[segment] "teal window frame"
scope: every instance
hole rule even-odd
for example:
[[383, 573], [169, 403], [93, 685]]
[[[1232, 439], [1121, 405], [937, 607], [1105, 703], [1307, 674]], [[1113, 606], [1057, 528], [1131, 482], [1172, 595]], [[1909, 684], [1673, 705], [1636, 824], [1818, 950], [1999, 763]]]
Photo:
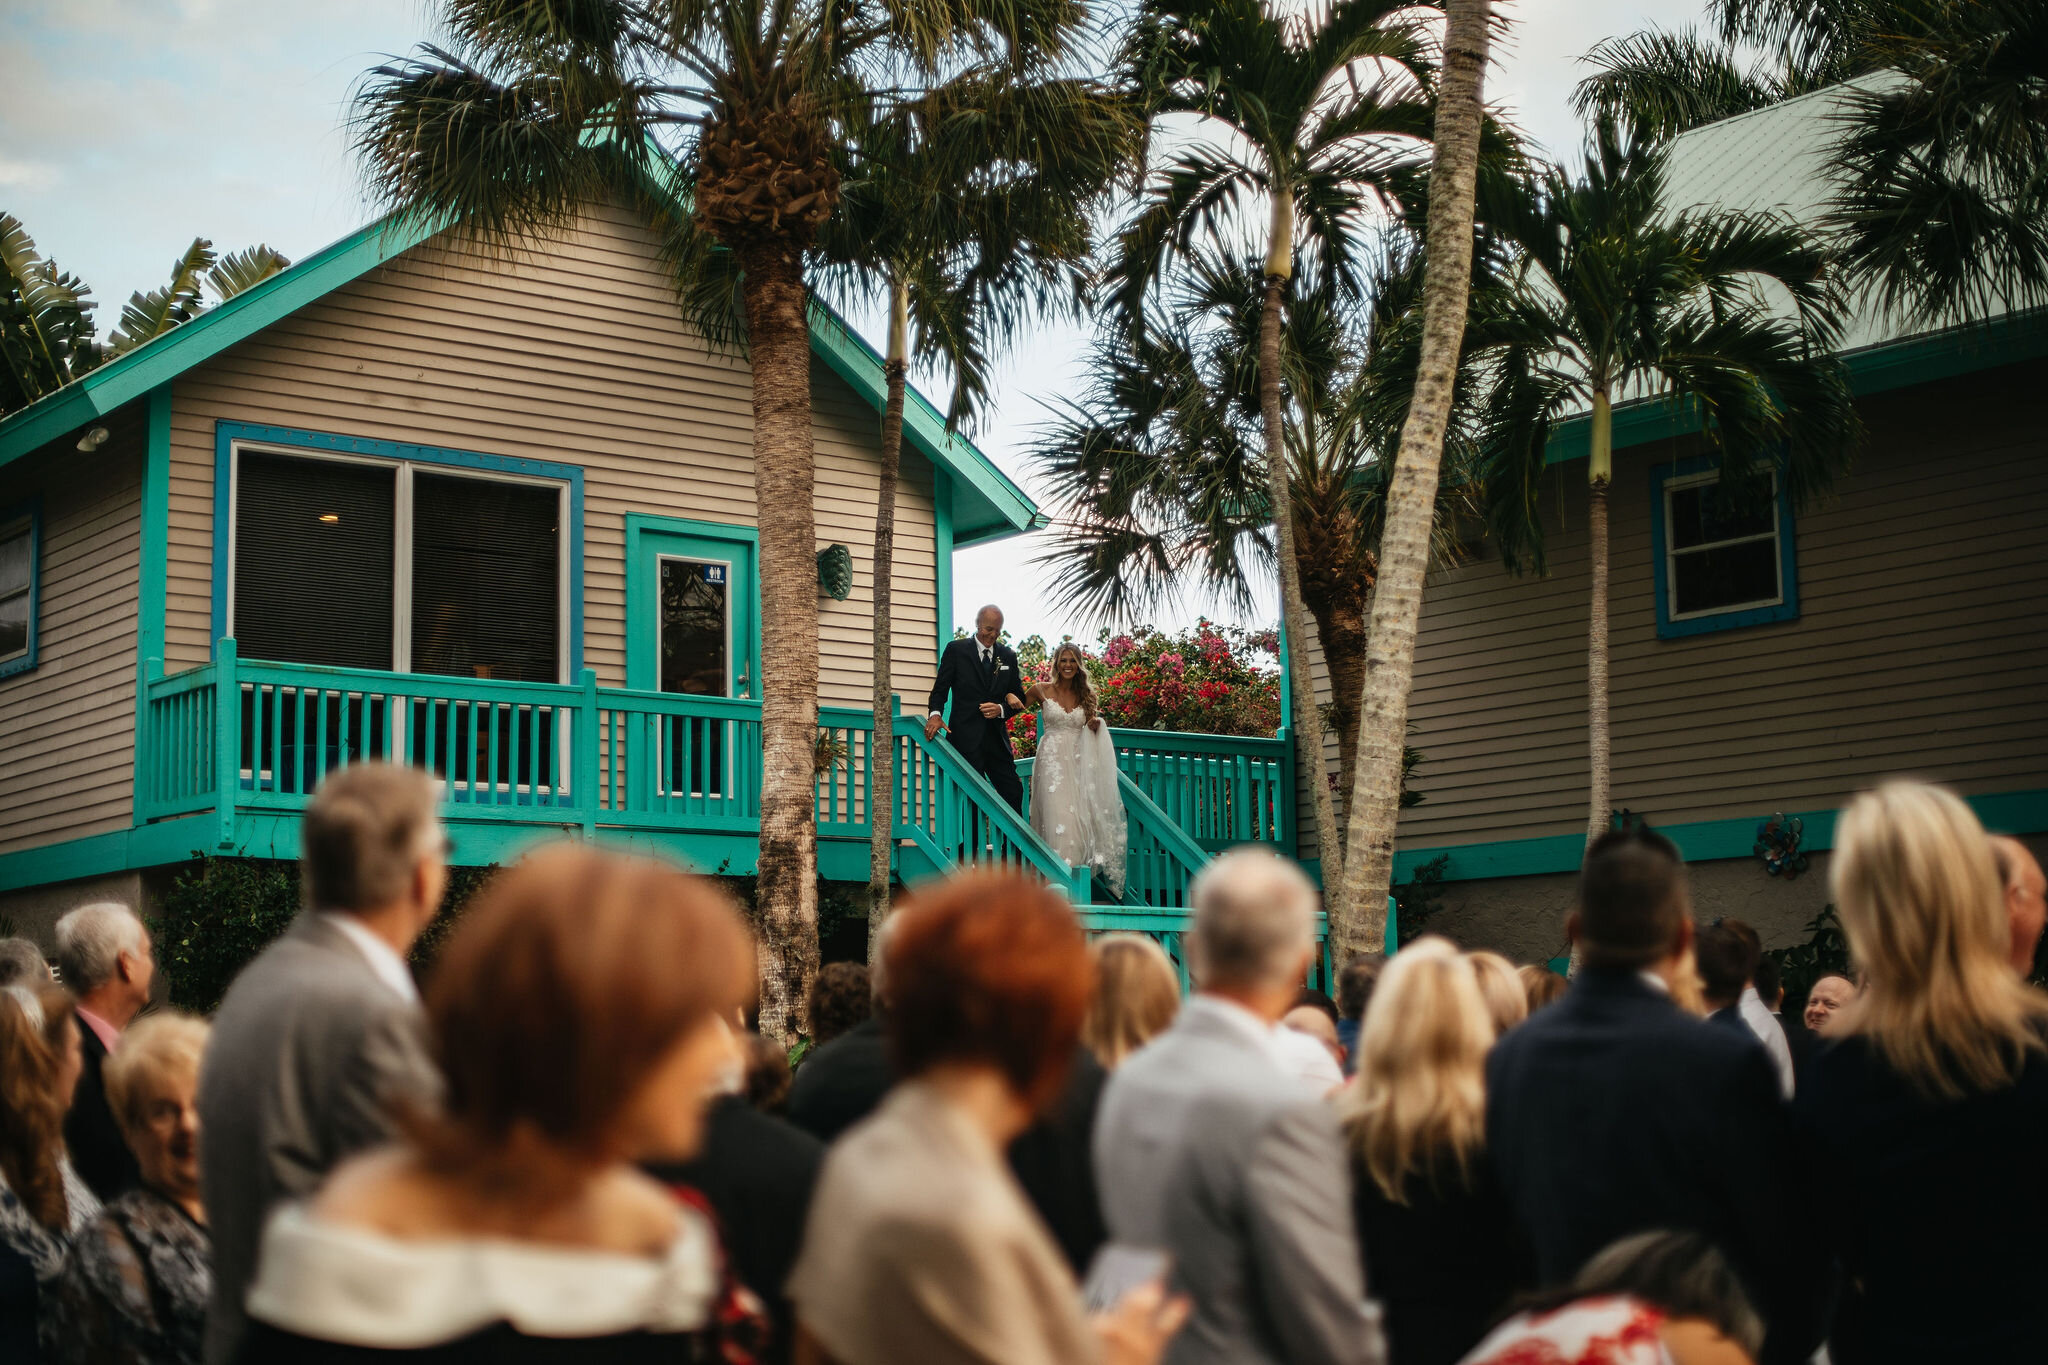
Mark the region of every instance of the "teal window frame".
[[227, 624], [234, 495], [234, 452], [239, 442], [309, 455], [359, 455], [385, 461], [503, 474], [561, 483], [567, 486], [568, 507], [565, 543], [567, 572], [565, 670], [558, 682], [571, 683], [582, 674], [584, 647], [584, 470], [577, 465], [230, 421], [216, 422], [210, 650], [217, 646]]
[[1668, 493], [1673, 484], [1698, 482], [1700, 475], [1715, 472], [1719, 463], [1713, 456], [1695, 456], [1652, 466], [1650, 470], [1650, 513], [1657, 638], [1664, 639], [1685, 638], [1702, 634], [1795, 620], [1800, 617], [1797, 566], [1795, 517], [1782, 474], [1773, 470], [1780, 595], [1777, 603], [1742, 605], [1675, 618], [1671, 611], [1671, 583], [1668, 525], [1669, 506]]
[[42, 546], [41, 497], [37, 495], [0, 510], [0, 529], [10, 528], [25, 520], [29, 539], [28, 611], [26, 649], [22, 654], [0, 662], [0, 679], [31, 672], [37, 667], [39, 658], [40, 586], [40, 558]]

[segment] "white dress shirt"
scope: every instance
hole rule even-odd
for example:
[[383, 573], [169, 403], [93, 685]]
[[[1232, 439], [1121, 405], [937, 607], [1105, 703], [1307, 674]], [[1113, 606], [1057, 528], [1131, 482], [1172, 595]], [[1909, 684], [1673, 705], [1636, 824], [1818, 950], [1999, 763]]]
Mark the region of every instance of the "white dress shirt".
[[366, 959], [373, 972], [401, 998], [411, 1003], [420, 1003], [417, 986], [405, 960], [391, 945], [373, 933], [355, 916], [340, 912], [322, 912], [323, 917], [343, 933]]
[[1789, 1100], [1794, 1094], [1794, 1066], [1788, 1041], [1781, 1023], [1764, 1004], [1755, 988], [1751, 986], [1745, 988], [1738, 1003], [1740, 1017], [1764, 1046], [1778, 1072], [1782, 1094]]

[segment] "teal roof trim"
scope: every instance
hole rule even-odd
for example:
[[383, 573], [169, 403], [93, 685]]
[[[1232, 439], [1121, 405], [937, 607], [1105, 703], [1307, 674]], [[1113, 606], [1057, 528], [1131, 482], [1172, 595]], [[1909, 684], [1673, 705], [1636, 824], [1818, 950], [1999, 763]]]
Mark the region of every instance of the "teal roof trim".
[[[440, 225], [387, 218], [364, 228], [180, 326], [0, 420], [0, 465], [6, 464], [121, 407], [433, 236]], [[904, 435], [914, 448], [954, 476], [956, 543], [963, 545], [1003, 538], [1045, 526], [1048, 518], [971, 441], [947, 428], [937, 410], [913, 386], [907, 393]], [[886, 403], [882, 357], [827, 307], [814, 301], [810, 319], [811, 347], [879, 413]]]
[[[1842, 356], [1854, 394], [1862, 396], [1933, 382], [1984, 369], [2048, 356], [2048, 309], [2037, 309], [1980, 323], [1948, 328], [1851, 350]], [[1663, 396], [1616, 405], [1613, 415], [1613, 444], [1615, 449], [1696, 433], [1703, 426], [1697, 406]], [[1580, 414], [1557, 425], [1544, 455], [1548, 466], [1590, 457], [1590, 416]]]
[[[948, 469], [987, 505], [989, 515], [963, 519], [956, 501], [954, 528], [956, 546], [984, 542], [1043, 527], [1050, 522], [1030, 498], [965, 437], [949, 429], [940, 412], [913, 386], [907, 386], [903, 437], [935, 464]], [[810, 335], [812, 350], [879, 412], [886, 405], [886, 382], [883, 357], [828, 306], [813, 298], [810, 307]]]

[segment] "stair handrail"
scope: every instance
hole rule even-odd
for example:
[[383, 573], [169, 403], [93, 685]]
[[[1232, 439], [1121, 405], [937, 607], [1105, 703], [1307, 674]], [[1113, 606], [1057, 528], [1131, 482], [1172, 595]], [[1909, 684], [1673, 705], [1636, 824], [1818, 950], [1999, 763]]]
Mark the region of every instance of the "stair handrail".
[[1211, 859], [1211, 854], [1200, 846], [1185, 829], [1139, 788], [1128, 775], [1119, 770], [1119, 791], [1129, 818], [1157, 839], [1182, 874], [1178, 907], [1159, 908], [1185, 908], [1188, 903], [1188, 888], [1199, 871]]
[[[1090, 875], [1086, 868], [1078, 870], [1052, 850], [1021, 815], [1011, 808], [985, 777], [949, 743], [942, 744], [926, 741], [923, 718], [898, 715], [893, 728], [896, 736], [928, 755], [943, 775], [968, 791], [977, 811], [1025, 854], [1028, 862], [1079, 905], [1088, 902]], [[906, 801], [897, 801], [898, 837], [915, 837], [911, 831], [930, 833], [905, 821]], [[907, 785], [910, 780], [910, 765], [898, 763], [898, 783]]]

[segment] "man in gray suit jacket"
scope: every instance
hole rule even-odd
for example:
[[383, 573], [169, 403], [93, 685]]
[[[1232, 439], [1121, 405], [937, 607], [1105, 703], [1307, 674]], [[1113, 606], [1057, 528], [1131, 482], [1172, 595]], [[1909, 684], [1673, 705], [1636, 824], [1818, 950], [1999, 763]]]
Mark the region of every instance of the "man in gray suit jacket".
[[1279, 1020], [1296, 999], [1313, 951], [1314, 890], [1296, 866], [1261, 850], [1242, 849], [1215, 860], [1195, 881], [1192, 950], [1201, 992], [1187, 1002], [1173, 1028], [1119, 1066], [1106, 1088], [1094, 1141], [1095, 1164], [1110, 1236], [1119, 1245], [1160, 1250], [1170, 1255], [1175, 1286], [1193, 1299], [1194, 1313], [1168, 1350], [1167, 1365], [1376, 1365], [1385, 1358], [1378, 1309], [1366, 1300], [1362, 1261], [1352, 1220], [1349, 1170], [1336, 1115], [1283, 1066], [1271, 1040]]
[[305, 911], [235, 979], [218, 1012], [201, 1076], [202, 1184], [214, 1249], [213, 1285], [205, 1342], [207, 1365], [228, 1365], [246, 1327], [243, 1300], [254, 1276], [264, 1222], [278, 1201], [308, 1196], [343, 1158], [392, 1136], [395, 1105], [435, 1102], [441, 1085], [425, 1044], [419, 999], [404, 956], [437, 910], [446, 884], [446, 838], [437, 816], [433, 785], [423, 772], [380, 764], [346, 767], [323, 785], [304, 816], [301, 840]]

